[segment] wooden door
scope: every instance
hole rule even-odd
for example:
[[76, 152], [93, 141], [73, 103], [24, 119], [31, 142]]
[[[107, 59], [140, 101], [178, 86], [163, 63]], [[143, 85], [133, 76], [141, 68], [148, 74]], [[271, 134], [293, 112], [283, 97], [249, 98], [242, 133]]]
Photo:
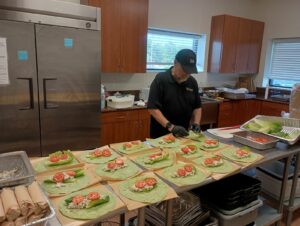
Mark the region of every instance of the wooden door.
[[147, 42], [148, 20], [148, 0], [121, 0], [121, 21], [120, 25], [121, 41], [121, 72], [132, 73], [142, 73], [146, 72], [146, 58]]
[[227, 101], [219, 104], [218, 122], [218, 127], [234, 126], [233, 118], [234, 120], [234, 112], [233, 105], [232, 101]]
[[102, 5], [101, 12], [101, 61], [102, 63], [101, 68], [102, 72], [120, 72], [121, 68], [121, 2], [126, 0], [101, 0], [101, 7]]
[[273, 102], [263, 101], [261, 105], [261, 110], [260, 114], [262, 115], [277, 116], [281, 116], [281, 112], [283, 111], [288, 112], [289, 110], [289, 106], [288, 104], [278, 103]]
[[264, 27], [264, 23], [262, 22], [256, 21], [252, 21], [251, 33], [250, 42], [249, 52], [248, 61], [248, 73], [256, 74], [259, 70], [260, 57], [261, 53], [261, 48], [262, 44]]
[[241, 18], [239, 18], [239, 23], [238, 36], [237, 43], [236, 62], [236, 72], [241, 73], [247, 73], [248, 71], [248, 57], [250, 49], [250, 39], [251, 37], [250, 32], [251, 34], [252, 21], [247, 19]]

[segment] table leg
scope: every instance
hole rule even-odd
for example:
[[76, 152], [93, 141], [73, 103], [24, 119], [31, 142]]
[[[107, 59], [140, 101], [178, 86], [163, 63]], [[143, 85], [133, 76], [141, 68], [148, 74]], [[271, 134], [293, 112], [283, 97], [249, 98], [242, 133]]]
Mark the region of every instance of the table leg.
[[169, 199], [171, 200], [167, 200], [166, 203], [167, 207], [166, 205], [166, 220], [165, 225], [168, 226], [172, 226], [172, 215], [173, 203], [173, 199]]
[[139, 226], [144, 226], [145, 224], [145, 208], [143, 207], [144, 208], [139, 208], [138, 211], [138, 223], [137, 221], [138, 225]]
[[298, 179], [300, 164], [300, 156], [299, 152], [296, 156], [296, 165], [295, 165], [293, 178], [291, 192], [288, 206], [288, 210], [286, 224], [288, 226], [292, 225], [291, 224], [293, 213], [294, 212], [289, 209], [294, 206], [294, 201], [296, 190]]
[[125, 214], [123, 213], [124, 214], [120, 214], [120, 226], [124, 226], [125, 224]]
[[[288, 170], [289, 164], [291, 161], [292, 156], [290, 156], [284, 159], [284, 172], [282, 182], [280, 196], [279, 200], [278, 213], [283, 213], [284, 201], [284, 197], [286, 189], [287, 182], [288, 178]], [[281, 220], [277, 221], [276, 226], [280, 226]]]

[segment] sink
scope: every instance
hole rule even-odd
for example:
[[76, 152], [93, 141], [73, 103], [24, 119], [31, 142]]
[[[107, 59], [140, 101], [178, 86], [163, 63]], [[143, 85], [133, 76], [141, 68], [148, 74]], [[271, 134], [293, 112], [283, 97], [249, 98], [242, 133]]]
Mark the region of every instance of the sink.
[[206, 97], [201, 96], [202, 106], [202, 115], [200, 124], [203, 125], [210, 125], [211, 128], [212, 126], [212, 125], [217, 123], [218, 119], [218, 115], [219, 101], [212, 98]]

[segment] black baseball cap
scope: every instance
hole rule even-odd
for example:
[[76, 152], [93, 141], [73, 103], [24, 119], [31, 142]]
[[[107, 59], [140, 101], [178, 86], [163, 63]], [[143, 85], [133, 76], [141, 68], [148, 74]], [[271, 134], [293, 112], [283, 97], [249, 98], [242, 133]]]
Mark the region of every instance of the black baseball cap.
[[187, 49], [182, 49], [176, 54], [175, 59], [178, 63], [180, 63], [184, 72], [188, 74], [197, 73], [196, 60], [196, 55], [193, 50]]

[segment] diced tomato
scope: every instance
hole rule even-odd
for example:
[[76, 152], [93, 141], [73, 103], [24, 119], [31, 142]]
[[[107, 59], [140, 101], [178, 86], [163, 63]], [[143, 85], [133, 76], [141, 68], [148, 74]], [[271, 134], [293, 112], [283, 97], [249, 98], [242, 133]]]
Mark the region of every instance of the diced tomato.
[[140, 141], [132, 141], [131, 144], [136, 145], [140, 144]]
[[91, 192], [87, 195], [87, 199], [92, 201], [95, 200], [100, 199], [100, 194], [97, 192]]
[[144, 188], [146, 186], [146, 182], [142, 180], [143, 181], [137, 181], [135, 184], [136, 187], [140, 189]]
[[100, 149], [96, 149], [93, 153], [94, 156], [99, 157], [102, 155], [102, 151]]
[[221, 157], [220, 156], [216, 156], [212, 158], [214, 162], [215, 161], [220, 161], [221, 159]]
[[246, 150], [240, 149], [236, 151], [236, 154], [242, 156], [249, 154], [248, 153], [248, 151]]
[[216, 144], [219, 142], [216, 140], [208, 139], [204, 141], [206, 142], [204, 143], [209, 144]]
[[64, 174], [61, 172], [56, 173], [53, 177], [53, 181], [57, 182], [55, 183], [60, 183], [64, 181]]
[[83, 203], [84, 198], [85, 197], [81, 195], [77, 195], [72, 198], [72, 202], [77, 205], [81, 203], [82, 201]]
[[120, 166], [124, 165], [124, 161], [121, 159], [117, 159], [116, 158], [115, 163]]
[[123, 146], [125, 148], [131, 148], [132, 146], [132, 144], [130, 143], [124, 143]]
[[59, 158], [62, 160], [66, 160], [68, 158], [68, 154], [62, 153], [64, 154], [61, 154]]
[[205, 166], [206, 165], [213, 164], [213, 161], [215, 161], [211, 158], [206, 158], [204, 161]]
[[165, 141], [170, 142], [174, 142], [175, 141], [175, 137], [171, 135], [167, 136], [166, 136], [162, 139]]
[[107, 163], [107, 168], [110, 169], [114, 169], [116, 167], [116, 163], [114, 162], [111, 162]]
[[185, 169], [178, 168], [180, 169], [177, 170], [177, 174], [181, 177], [185, 176], [186, 174], [186, 173]]
[[192, 145], [187, 145], [188, 148], [193, 151], [196, 150], [196, 146]]
[[158, 157], [162, 155], [162, 153], [157, 153], [149, 155], [149, 158], [154, 158]]
[[192, 172], [193, 170], [193, 166], [188, 164], [184, 165], [184, 168], [186, 172]]
[[185, 148], [181, 148], [181, 151], [186, 154], [190, 151], [189, 147], [183, 147]]
[[49, 157], [51, 158], [50, 159], [49, 158], [50, 162], [54, 162], [52, 163], [57, 162], [60, 160], [58, 156], [54, 155]]
[[252, 139], [255, 141], [261, 143], [266, 143], [268, 140], [265, 138], [261, 137], [257, 137]]
[[102, 155], [105, 157], [108, 157], [112, 155], [110, 150], [108, 149], [106, 149], [102, 151]]
[[153, 185], [157, 184], [157, 180], [154, 178], [147, 178], [146, 177], [145, 182], [148, 186], [155, 186]]
[[67, 171], [66, 174], [73, 177], [76, 175], [75, 171]]

